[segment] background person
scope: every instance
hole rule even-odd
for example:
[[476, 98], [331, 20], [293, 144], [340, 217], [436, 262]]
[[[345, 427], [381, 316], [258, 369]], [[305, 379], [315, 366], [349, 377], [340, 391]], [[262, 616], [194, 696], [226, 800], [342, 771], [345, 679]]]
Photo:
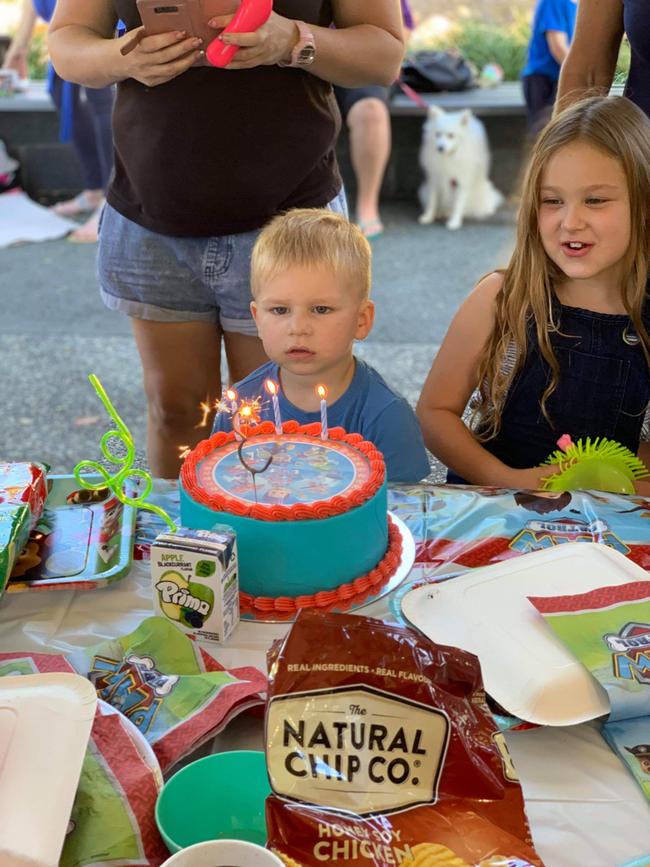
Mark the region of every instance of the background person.
[[568, 54], [575, 27], [577, 7], [577, 0], [538, 0], [534, 13], [527, 62], [522, 73], [522, 83], [528, 114], [528, 123], [530, 132], [535, 135], [548, 120], [556, 97], [560, 69]]
[[650, 116], [650, 6], [647, 0], [580, 0], [574, 40], [560, 77], [558, 103], [559, 108], [593, 93], [607, 94], [613, 82], [619, 52], [624, 34], [628, 37], [631, 49], [631, 62], [624, 95], [634, 102]]
[[[50, 31], [50, 53], [60, 74], [91, 87], [118, 82], [114, 122], [116, 169], [102, 218], [98, 264], [102, 295], [107, 306], [130, 314], [142, 363], [148, 411], [148, 457], [153, 472], [163, 477], [177, 476], [179, 445], [194, 446], [203, 433], [195, 428], [202, 400], [211, 405], [221, 394], [221, 340], [223, 335], [231, 379], [240, 380], [266, 359], [250, 311], [249, 269], [251, 248], [261, 227], [275, 214], [300, 206], [345, 208], [334, 150], [340, 120], [329, 82], [351, 87], [375, 83], [387, 85], [396, 77], [403, 54], [403, 34], [398, 5], [392, 0], [276, 0], [270, 19], [254, 34], [223, 34], [223, 42], [242, 46], [226, 70], [194, 65], [205, 46], [187, 34], [174, 32], [141, 38], [134, 48], [134, 33], [112, 38], [118, 16], [130, 32], [141, 25], [134, 0], [59, 0]], [[212, 19], [214, 28], [223, 28], [232, 15]]]
[[[50, 66], [48, 85], [49, 92], [61, 117], [61, 140], [72, 142], [80, 163], [84, 188], [81, 193], [71, 200], [58, 203], [52, 208], [58, 215], [69, 217], [90, 213], [88, 221], [69, 235], [72, 241], [96, 241], [99, 217], [112, 167], [112, 143], [111, 116], [114, 94], [111, 85], [97, 89], [81, 87], [62, 80]], [[28, 57], [30, 45], [38, 16], [49, 22], [54, 12], [55, 0], [23, 0], [18, 28], [4, 58], [3, 67], [16, 70], [22, 79], [28, 78]]]
[[[334, 91], [342, 117], [347, 124], [350, 159], [356, 179], [356, 219], [363, 232], [369, 240], [379, 237], [384, 229], [379, 210], [379, 201], [382, 182], [391, 151], [391, 125], [388, 103], [391, 88], [372, 85], [367, 87], [355, 88], [334, 87]], [[414, 20], [407, 0], [401, 0], [401, 11], [406, 34], [414, 29]]]

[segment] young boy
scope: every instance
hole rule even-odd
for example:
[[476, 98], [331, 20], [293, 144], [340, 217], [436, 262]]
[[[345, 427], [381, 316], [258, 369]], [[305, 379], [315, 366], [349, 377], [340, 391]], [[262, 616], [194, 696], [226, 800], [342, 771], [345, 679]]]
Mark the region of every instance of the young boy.
[[[262, 398], [261, 420], [273, 420], [271, 401], [264, 387], [268, 378], [280, 384], [280, 410], [283, 421], [292, 419], [304, 424], [320, 421], [318, 384], [327, 388], [328, 425], [354, 432], [373, 442], [384, 455], [389, 482], [417, 482], [430, 472], [419, 424], [409, 404], [392, 390], [374, 369], [353, 356], [353, 340], [364, 340], [373, 326], [374, 304], [369, 300], [371, 249], [361, 230], [343, 217], [324, 209], [296, 209], [272, 220], [260, 234], [253, 251], [251, 265], [252, 312], [269, 361], [234, 386], [240, 399]], [[221, 413], [215, 420], [214, 431], [231, 430], [231, 418]]]

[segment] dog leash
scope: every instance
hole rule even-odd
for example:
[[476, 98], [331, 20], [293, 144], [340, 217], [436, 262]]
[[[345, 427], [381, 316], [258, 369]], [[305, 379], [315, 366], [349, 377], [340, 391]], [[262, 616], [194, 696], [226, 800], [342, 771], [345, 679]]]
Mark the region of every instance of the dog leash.
[[421, 96], [421, 95], [403, 81], [400, 76], [395, 82], [405, 95], [409, 98], [419, 107], [428, 112], [429, 105]]

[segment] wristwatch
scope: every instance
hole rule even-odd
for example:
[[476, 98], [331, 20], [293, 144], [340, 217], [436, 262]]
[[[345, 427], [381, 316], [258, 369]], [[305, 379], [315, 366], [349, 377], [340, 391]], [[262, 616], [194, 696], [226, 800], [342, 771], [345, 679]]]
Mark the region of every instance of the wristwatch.
[[295, 20], [294, 23], [298, 30], [298, 40], [292, 50], [291, 56], [291, 60], [288, 62], [279, 61], [278, 65], [284, 67], [292, 67], [303, 68], [312, 64], [316, 55], [316, 49], [314, 37], [308, 25], [302, 21]]

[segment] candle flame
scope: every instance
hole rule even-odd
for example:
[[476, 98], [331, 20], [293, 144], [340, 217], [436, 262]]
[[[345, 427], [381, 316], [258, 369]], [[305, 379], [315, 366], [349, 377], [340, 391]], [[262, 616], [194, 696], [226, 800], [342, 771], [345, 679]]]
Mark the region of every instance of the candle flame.
[[235, 389], [230, 388], [225, 391], [226, 396], [229, 400], [233, 401], [237, 399], [237, 393]]
[[323, 385], [318, 385], [317, 388], [317, 392], [319, 396], [321, 399], [325, 399], [327, 395], [327, 390], [325, 386]]
[[272, 395], [276, 394], [278, 390], [278, 385], [272, 380], [268, 378], [265, 382], [265, 387], [268, 392]]

